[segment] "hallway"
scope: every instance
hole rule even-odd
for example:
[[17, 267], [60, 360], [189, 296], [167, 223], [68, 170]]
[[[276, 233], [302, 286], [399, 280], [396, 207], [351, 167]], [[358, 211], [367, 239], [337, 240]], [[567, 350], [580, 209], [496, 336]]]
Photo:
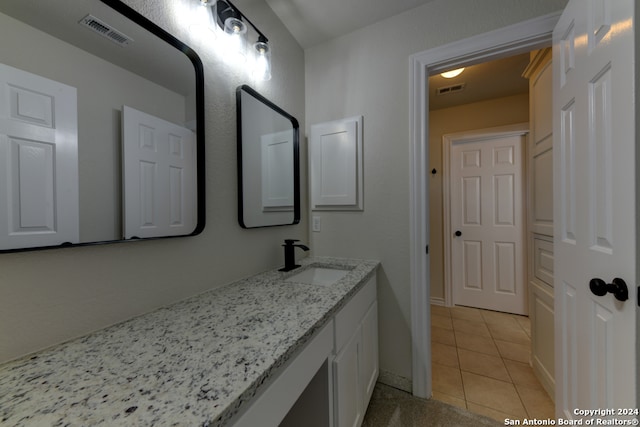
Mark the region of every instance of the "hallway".
[[431, 305], [433, 398], [503, 422], [507, 418], [515, 419], [532, 418], [542, 419], [555, 418], [554, 404], [534, 375], [529, 363], [530, 351], [530, 325], [528, 317], [459, 306], [449, 308]]

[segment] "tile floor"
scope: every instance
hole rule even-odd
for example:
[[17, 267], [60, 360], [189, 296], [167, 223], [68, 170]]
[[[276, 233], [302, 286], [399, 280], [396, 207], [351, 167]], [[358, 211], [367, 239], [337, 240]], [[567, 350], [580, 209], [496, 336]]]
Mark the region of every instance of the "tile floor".
[[542, 419], [555, 418], [554, 404], [535, 376], [529, 364], [530, 350], [530, 325], [528, 317], [459, 306], [453, 307], [431, 306], [432, 344], [433, 398], [503, 422], [507, 418], [515, 419], [534, 418]]

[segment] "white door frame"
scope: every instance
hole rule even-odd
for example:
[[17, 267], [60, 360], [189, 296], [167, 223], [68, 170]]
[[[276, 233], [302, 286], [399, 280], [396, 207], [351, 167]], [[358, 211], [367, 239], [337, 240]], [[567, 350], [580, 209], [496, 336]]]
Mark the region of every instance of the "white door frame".
[[[451, 189], [451, 181], [450, 177], [451, 171], [450, 163], [451, 159], [451, 151], [454, 143], [469, 140], [478, 141], [482, 139], [490, 139], [513, 136], [523, 136], [529, 133], [529, 123], [521, 123], [519, 124], [511, 125], [461, 132], [443, 135], [442, 146], [443, 159], [442, 168], [443, 210], [443, 231], [445, 236], [443, 240], [444, 260], [444, 300], [445, 306], [452, 306], [454, 301], [453, 294], [453, 287], [451, 281], [452, 270], [451, 241], [452, 234], [450, 217], [451, 213], [450, 193]], [[526, 166], [524, 162], [521, 166], [524, 180], [526, 180]], [[526, 155], [526, 144], [522, 145], [523, 161]], [[523, 256], [526, 260], [527, 254], [527, 248], [524, 244], [523, 251]], [[523, 196], [523, 211], [526, 212], [525, 208], [527, 199]], [[524, 218], [525, 223], [521, 225], [523, 232], [523, 237], [526, 226], [526, 217]], [[527, 292], [526, 275], [522, 277], [525, 283], [524, 292]]]
[[537, 18], [421, 52], [410, 57], [410, 77], [409, 81], [410, 111], [410, 270], [411, 304], [412, 358], [412, 387], [414, 396], [426, 398], [431, 396], [431, 357], [429, 259], [426, 251], [429, 241], [428, 183], [427, 178], [429, 137], [428, 76], [449, 69], [470, 65], [530, 51], [542, 47], [551, 45], [553, 29], [560, 16], [560, 12]]

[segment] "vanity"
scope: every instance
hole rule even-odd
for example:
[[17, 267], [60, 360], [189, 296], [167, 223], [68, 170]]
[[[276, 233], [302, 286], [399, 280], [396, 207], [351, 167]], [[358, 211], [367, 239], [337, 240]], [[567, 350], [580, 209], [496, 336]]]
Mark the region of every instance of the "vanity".
[[[300, 419], [305, 419], [304, 425], [342, 426], [360, 425], [378, 375], [376, 273], [378, 262], [315, 257], [301, 260], [302, 268], [289, 272], [269, 271], [227, 285], [86, 336], [0, 366], [0, 425], [186, 425], [213, 426], [300, 425]], [[299, 274], [312, 267], [346, 271], [342, 278], [321, 284], [312, 284]]]

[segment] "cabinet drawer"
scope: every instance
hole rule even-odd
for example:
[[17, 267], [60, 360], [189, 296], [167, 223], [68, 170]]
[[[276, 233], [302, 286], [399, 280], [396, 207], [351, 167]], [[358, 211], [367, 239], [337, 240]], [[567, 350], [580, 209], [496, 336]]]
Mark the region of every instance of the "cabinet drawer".
[[364, 286], [338, 313], [335, 318], [335, 348], [336, 354], [345, 345], [359, 326], [363, 318], [371, 305], [376, 299], [376, 276], [374, 275]]

